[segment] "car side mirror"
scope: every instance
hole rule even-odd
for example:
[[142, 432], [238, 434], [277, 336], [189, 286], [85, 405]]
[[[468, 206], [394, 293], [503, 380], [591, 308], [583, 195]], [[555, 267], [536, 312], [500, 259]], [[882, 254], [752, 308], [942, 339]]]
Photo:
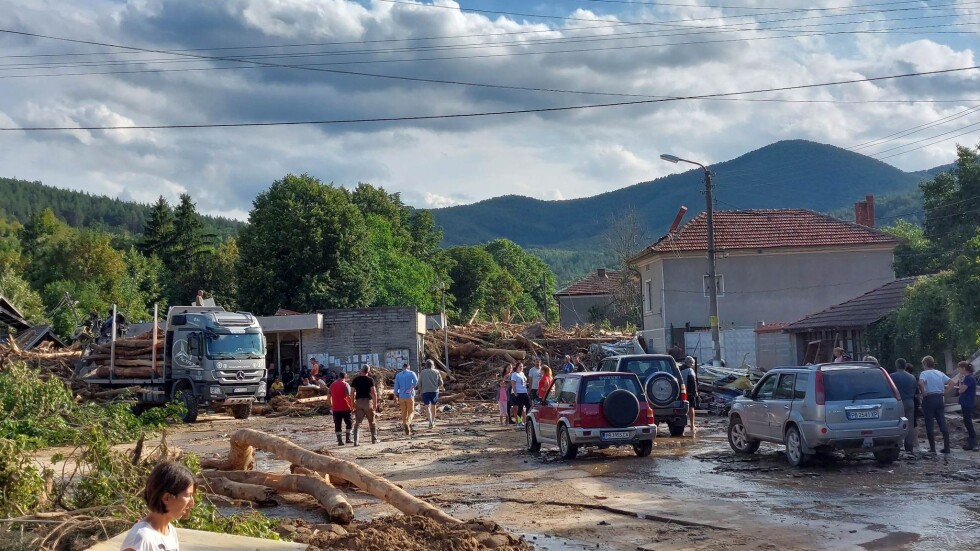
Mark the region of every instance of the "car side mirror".
[[744, 389], [743, 392], [743, 397], [750, 398], [752, 398], [752, 389]]

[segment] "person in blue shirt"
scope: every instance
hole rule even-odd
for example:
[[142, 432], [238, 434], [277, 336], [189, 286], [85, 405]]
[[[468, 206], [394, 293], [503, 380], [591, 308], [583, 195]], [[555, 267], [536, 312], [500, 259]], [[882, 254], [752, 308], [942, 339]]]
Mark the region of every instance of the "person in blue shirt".
[[963, 450], [977, 450], [977, 442], [975, 428], [973, 422], [973, 416], [976, 400], [976, 379], [974, 375], [974, 366], [969, 362], [963, 361], [958, 364], [960, 375], [960, 380], [957, 387], [958, 395], [958, 401], [961, 408], [964, 423], [968, 436], [968, 440], [967, 444], [963, 446]]
[[567, 374], [572, 372], [575, 370], [575, 366], [572, 360], [570, 355], [565, 355], [565, 361], [562, 368], [563, 372]]
[[395, 396], [399, 403], [400, 410], [403, 428], [405, 434], [410, 436], [412, 430], [411, 426], [414, 415], [414, 397], [419, 381], [418, 376], [410, 369], [410, 365], [407, 362], [403, 364], [403, 369], [395, 376], [393, 389]]

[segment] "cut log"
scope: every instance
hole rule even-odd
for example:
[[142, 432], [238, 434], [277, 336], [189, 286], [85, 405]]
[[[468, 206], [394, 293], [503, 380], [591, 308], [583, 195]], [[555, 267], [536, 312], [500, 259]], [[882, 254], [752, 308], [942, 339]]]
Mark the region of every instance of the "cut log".
[[299, 493], [313, 496], [329, 516], [332, 521], [348, 525], [353, 519], [353, 508], [341, 491], [331, 485], [321, 476], [311, 471], [306, 471], [312, 474], [298, 474], [280, 475], [251, 471], [219, 471], [211, 473], [207, 472], [203, 474], [211, 480], [225, 479], [248, 486], [255, 485], [267, 487], [281, 493]]
[[[120, 339], [115, 342], [116, 348], [151, 348], [154, 344], [152, 339]], [[107, 351], [111, 349], [111, 345], [107, 343], [93, 346], [92, 349], [96, 351]], [[157, 348], [163, 348], [163, 341], [157, 343]]]
[[333, 475], [349, 481], [359, 488], [385, 501], [406, 515], [421, 515], [445, 524], [462, 522], [437, 507], [413, 496], [398, 486], [358, 465], [342, 459], [315, 454], [285, 439], [252, 429], [240, 429], [231, 436], [231, 451], [229, 461], [235, 469], [251, 470], [254, 465], [254, 448], [272, 453], [281, 459], [302, 467], [327, 475]]
[[[148, 359], [124, 359], [118, 358], [114, 360], [115, 367], [142, 367], [153, 368], [152, 360]], [[109, 362], [108, 360], [103, 360], [96, 362], [97, 365], [104, 366], [108, 366]]]
[[204, 472], [205, 479], [199, 479], [198, 484], [210, 492], [234, 499], [250, 501], [262, 504], [276, 504], [274, 498], [276, 493], [275, 489], [263, 484], [234, 480], [226, 475], [234, 473], [224, 473], [220, 472], [210, 473]]
[[[153, 377], [153, 370], [149, 367], [117, 367], [113, 370], [107, 366], [99, 366], [94, 375], [99, 378], [106, 378], [110, 377], [110, 373], [116, 378], [134, 379], [149, 378]], [[156, 374], [157, 377], [163, 376], [159, 371]]]

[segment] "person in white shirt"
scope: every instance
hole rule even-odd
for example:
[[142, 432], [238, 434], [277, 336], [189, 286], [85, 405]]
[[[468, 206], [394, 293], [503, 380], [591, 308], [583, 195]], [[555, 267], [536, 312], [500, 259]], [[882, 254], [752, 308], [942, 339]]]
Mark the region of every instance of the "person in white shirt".
[[925, 356], [922, 360], [923, 371], [919, 376], [918, 384], [922, 395], [922, 405], [930, 453], [936, 453], [934, 429], [934, 420], [937, 422], [944, 441], [944, 446], [940, 453], [950, 454], [950, 441], [945, 416], [944, 391], [950, 381], [950, 377], [935, 368], [935, 359], [931, 356]]
[[170, 461], [165, 461], [158, 464], [149, 475], [143, 494], [143, 498], [149, 510], [147, 516], [135, 524], [127, 534], [121, 546], [121, 551], [179, 551], [179, 545], [173, 521], [186, 517], [194, 506], [195, 478], [189, 469], [182, 464]]
[[524, 422], [524, 416], [530, 407], [528, 395], [527, 378], [523, 372], [524, 366], [522, 362], [519, 362], [511, 376], [511, 391], [514, 396], [515, 414], [517, 423], [516, 427], [520, 429], [525, 427]]
[[528, 371], [527, 375], [530, 385], [531, 391], [529, 395], [532, 405], [535, 401], [538, 394], [539, 384], [542, 377], [542, 360], [539, 358], [535, 358], [535, 365]]

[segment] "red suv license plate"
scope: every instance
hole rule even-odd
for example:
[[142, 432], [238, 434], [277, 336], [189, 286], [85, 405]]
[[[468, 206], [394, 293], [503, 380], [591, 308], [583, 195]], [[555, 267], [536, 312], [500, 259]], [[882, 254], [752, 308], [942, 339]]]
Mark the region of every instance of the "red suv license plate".
[[626, 431], [619, 431], [615, 432], [601, 432], [601, 440], [617, 440], [626, 439], [630, 438], [630, 432]]

